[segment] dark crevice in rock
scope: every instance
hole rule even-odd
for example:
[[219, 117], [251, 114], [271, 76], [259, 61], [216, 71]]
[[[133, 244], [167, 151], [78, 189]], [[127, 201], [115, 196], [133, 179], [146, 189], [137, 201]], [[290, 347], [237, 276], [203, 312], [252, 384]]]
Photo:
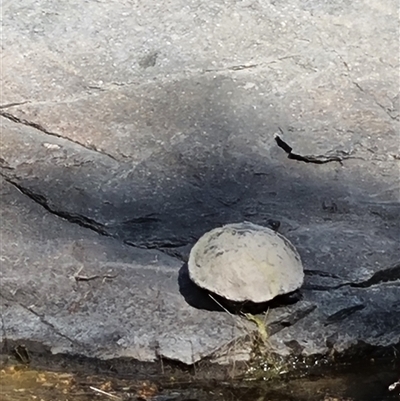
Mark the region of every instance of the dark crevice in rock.
[[342, 321], [352, 315], [356, 312], [361, 310], [365, 308], [365, 305], [361, 304], [357, 305], [342, 309], [335, 313], [331, 315], [326, 319], [325, 326], [336, 323]]
[[[341, 283], [337, 285], [332, 286], [326, 285], [310, 284], [306, 284], [301, 287], [305, 290], [323, 291], [327, 291], [339, 289], [343, 287], [348, 286], [355, 288], [367, 288], [382, 283], [396, 281], [400, 281], [400, 260], [390, 267], [379, 271], [375, 273], [367, 280], [358, 283], [350, 282]], [[313, 270], [304, 270], [305, 274], [308, 276], [312, 276], [316, 275], [322, 277], [327, 277], [337, 279], [341, 278], [333, 274], [321, 271]]]
[[36, 193], [29, 189], [22, 186], [11, 180], [3, 174], [0, 174], [6, 181], [18, 189], [22, 193], [27, 196], [36, 203], [37, 203], [43, 207], [49, 212], [59, 217], [63, 218], [72, 223], [77, 224], [83, 227], [88, 228], [102, 235], [111, 236], [106, 230], [102, 224], [95, 221], [89, 218], [78, 214], [61, 211], [53, 209], [49, 204], [46, 198], [42, 195]]
[[176, 241], [172, 240], [163, 239], [159, 241], [141, 242], [137, 242], [130, 240], [125, 240], [124, 243], [129, 246], [142, 249], [151, 250], [156, 250], [161, 252], [171, 257], [179, 260], [184, 263], [188, 261], [187, 260], [186, 251], [182, 251], [182, 248], [185, 248], [190, 242], [181, 241], [177, 239]]
[[337, 162], [341, 163], [341, 162], [346, 159], [355, 158], [344, 151], [337, 151], [336, 154], [328, 155], [305, 155], [305, 156], [293, 153], [292, 151], [292, 147], [289, 145], [276, 134], [275, 136], [275, 140], [278, 146], [282, 149], [288, 154], [288, 158], [291, 159], [308, 163], [321, 164], [332, 162]]
[[350, 283], [343, 283], [344, 279], [341, 277], [332, 273], [320, 270], [310, 269], [305, 269], [304, 272], [305, 276], [312, 277], [314, 276], [323, 278], [324, 279], [333, 279], [332, 281], [334, 284], [335, 280], [341, 280], [340, 284], [333, 285], [315, 284], [306, 282], [302, 287], [303, 290], [318, 291], [329, 291], [338, 289], [345, 285], [347, 285]]
[[298, 322], [303, 319], [311, 313], [317, 308], [317, 305], [311, 304], [304, 307], [300, 307], [300, 308], [289, 315], [279, 320], [269, 323], [268, 325], [269, 335], [273, 335], [287, 327], [293, 326]]
[[337, 279], [341, 279], [342, 278], [332, 273], [327, 272], [319, 270], [305, 269], [304, 271], [305, 275], [311, 276], [315, 276], [326, 277]]
[[183, 263], [186, 263], [188, 259], [188, 257], [180, 251], [181, 246], [176, 248], [159, 248], [158, 250], [174, 258], [179, 260]]
[[123, 242], [127, 244], [128, 245], [133, 246], [138, 248], [149, 249], [156, 249], [162, 251], [172, 250], [178, 248], [185, 246], [191, 242], [186, 241], [182, 241], [178, 239], [174, 240], [163, 239], [161, 240], [154, 240], [147, 242], [135, 242], [131, 240], [127, 240]]
[[0, 110], [0, 115], [7, 119], [16, 123], [28, 126], [36, 129], [46, 134], [47, 135], [56, 137], [73, 143], [85, 148], [85, 149], [99, 153], [105, 156], [109, 157], [114, 160], [118, 160], [113, 156], [103, 151], [98, 150], [93, 146], [87, 146], [79, 142], [63, 136], [59, 134], [48, 131], [44, 127], [39, 124], [23, 119], [17, 117], [9, 113]]
[[334, 286], [330, 286], [314, 284], [307, 284], [303, 285], [302, 289], [306, 290], [321, 291], [326, 291], [335, 290], [340, 288], [346, 285], [349, 285], [349, 283], [343, 283], [345, 284], [341, 284]]
[[367, 280], [363, 282], [358, 283], [354, 283], [348, 284], [352, 287], [361, 288], [366, 288], [378, 284], [385, 282], [394, 281], [400, 280], [400, 260], [392, 266], [388, 268], [379, 271], [375, 273], [372, 277]]
[[305, 347], [301, 345], [295, 340], [291, 340], [289, 341], [285, 341], [284, 344], [291, 349], [294, 354], [297, 355], [301, 355], [302, 352], [304, 348]]
[[[117, 234], [113, 234], [108, 231], [106, 226], [92, 219], [82, 215], [54, 209], [43, 195], [35, 193], [35, 192], [18, 184], [0, 172], [0, 175], [9, 183], [18, 189], [19, 191], [44, 208], [49, 212], [70, 222], [71, 223], [90, 229], [101, 235], [102, 235], [114, 238], [118, 238]], [[190, 241], [172, 240], [165, 239], [161, 240], [153, 240], [149, 242], [138, 243], [127, 240], [124, 240], [123, 243], [129, 246], [144, 249], [151, 249], [158, 250], [173, 257], [169, 251], [187, 245]], [[138, 222], [143, 222], [148, 218], [144, 217], [135, 219]], [[160, 221], [158, 218], [156, 222]], [[180, 259], [179, 257], [175, 256], [176, 258]]]
[[8, 162], [1, 157], [0, 158], [0, 168], [10, 170], [14, 170], [14, 168], [9, 165]]
[[18, 102], [10, 103], [2, 105], [0, 105], [0, 109], [3, 109], [17, 106], [22, 105], [29, 103], [29, 101], [24, 101], [22, 102]]

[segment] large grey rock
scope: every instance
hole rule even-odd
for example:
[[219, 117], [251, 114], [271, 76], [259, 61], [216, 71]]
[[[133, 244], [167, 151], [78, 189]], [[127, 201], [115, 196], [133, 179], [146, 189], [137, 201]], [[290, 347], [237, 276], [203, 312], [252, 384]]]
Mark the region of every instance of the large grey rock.
[[[2, 91], [1, 174], [8, 181], [2, 203], [2, 293], [7, 301], [2, 309], [9, 338], [24, 340], [30, 336], [56, 350], [103, 357], [122, 355], [153, 359], [160, 345], [162, 354], [189, 363], [221, 347], [221, 338], [235, 341], [238, 321], [214, 311], [197, 310], [180, 297], [177, 271], [198, 237], [215, 227], [244, 219], [263, 226], [271, 217], [281, 221], [282, 233], [297, 247], [305, 268], [303, 300], [287, 308], [271, 310], [268, 315], [272, 350], [282, 355], [329, 355], [333, 349], [343, 353], [361, 343], [380, 348], [399, 344], [400, 328], [398, 324], [400, 276], [398, 264], [400, 252], [398, 37], [397, 1], [336, 2], [313, 0], [213, 2], [174, 0], [150, 5], [144, 2], [23, 0], [2, 2]], [[275, 143], [274, 134], [278, 132], [297, 155], [337, 155], [339, 161], [316, 164], [292, 160]], [[120, 273], [112, 282], [77, 282], [67, 279], [83, 265], [86, 274], [107, 273], [112, 262]], [[159, 315], [153, 299], [166, 302]], [[69, 346], [74, 340], [84, 345], [78, 349]], [[78, 302], [78, 315], [72, 315], [74, 301]], [[156, 271], [150, 268], [157, 255]], [[75, 242], [85, 243], [81, 252]], [[191, 290], [183, 291], [188, 301]]]
[[259, 303], [271, 300], [277, 296], [295, 291], [303, 284], [304, 276], [303, 267], [298, 252], [290, 242], [283, 236], [271, 229], [247, 222], [226, 225], [212, 230], [201, 237], [191, 250], [188, 265], [190, 278], [200, 287], [219, 295], [231, 301], [243, 302], [248, 301]]
[[187, 304], [180, 292], [178, 281], [180, 262], [156, 250], [147, 250], [126, 246], [116, 240], [71, 223], [47, 211], [12, 185], [1, 179], [1, 235], [2, 243], [0, 280], [1, 284], [1, 308], [3, 332], [8, 341], [36, 342], [44, 345], [51, 353], [77, 355], [107, 359], [127, 357], [144, 362], [166, 358], [191, 364], [214, 353], [218, 349], [246, 334], [245, 326], [237, 318], [223, 314], [212, 314], [193, 308]]

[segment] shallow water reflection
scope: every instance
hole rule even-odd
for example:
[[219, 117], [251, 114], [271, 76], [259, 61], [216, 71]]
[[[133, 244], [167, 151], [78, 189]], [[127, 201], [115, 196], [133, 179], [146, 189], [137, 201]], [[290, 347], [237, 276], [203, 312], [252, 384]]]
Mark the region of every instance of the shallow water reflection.
[[288, 380], [282, 380], [277, 383], [243, 381], [212, 383], [200, 383], [194, 380], [190, 382], [176, 382], [173, 377], [159, 382], [124, 380], [107, 377], [78, 375], [70, 373], [61, 373], [33, 370], [23, 366], [8, 366], [3, 368], [0, 373], [0, 399], [4, 401], [27, 401], [31, 400], [52, 401], [87, 401], [92, 400], [143, 401], [277, 401], [379, 401], [400, 400], [399, 392], [390, 392], [387, 387], [398, 379], [399, 372], [387, 365], [366, 369], [360, 366], [355, 366], [346, 372], [317, 377]]

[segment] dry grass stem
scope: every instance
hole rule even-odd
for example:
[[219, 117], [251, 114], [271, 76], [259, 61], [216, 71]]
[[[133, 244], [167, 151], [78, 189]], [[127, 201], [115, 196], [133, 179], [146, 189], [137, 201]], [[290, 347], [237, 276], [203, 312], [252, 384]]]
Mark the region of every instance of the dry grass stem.
[[122, 401], [122, 398], [114, 395], [92, 386], [89, 387], [89, 388], [94, 391], [107, 396], [114, 399]]

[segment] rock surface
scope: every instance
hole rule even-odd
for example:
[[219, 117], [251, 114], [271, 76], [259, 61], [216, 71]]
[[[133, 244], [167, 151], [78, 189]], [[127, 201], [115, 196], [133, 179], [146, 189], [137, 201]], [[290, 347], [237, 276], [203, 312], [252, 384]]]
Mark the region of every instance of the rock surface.
[[247, 222], [229, 224], [212, 230], [201, 237], [191, 250], [188, 263], [189, 275], [192, 281], [202, 288], [212, 292], [230, 301], [241, 302], [250, 301], [256, 303], [267, 302], [280, 295], [291, 293], [302, 286], [304, 278], [303, 267], [298, 252], [286, 238], [271, 229]]
[[[372, 0], [341, 2], [313, 0], [216, 2], [171, 0], [168, 4], [124, 1], [3, 1], [1, 133], [2, 217], [1, 285], [3, 334], [15, 341], [33, 340], [51, 347], [52, 352], [108, 358], [128, 357], [150, 361], [160, 356], [190, 363], [210, 355], [248, 332], [247, 323], [221, 312], [195, 308], [197, 293], [189, 289], [182, 266], [191, 247], [202, 234], [223, 224], [247, 220], [264, 226], [270, 217], [281, 221], [281, 231], [298, 248], [306, 271], [302, 300], [295, 305], [271, 310], [268, 315], [271, 349], [281, 355], [322, 355], [349, 350], [361, 343], [375, 347], [400, 346], [400, 231], [398, 37], [397, 2]], [[298, 155], [304, 159], [291, 159], [275, 142], [275, 132]], [[228, 347], [230, 357], [239, 359], [240, 347]]]
[[106, 359], [118, 357], [130, 357], [142, 361], [155, 361], [159, 356], [191, 364], [244, 334], [243, 327], [240, 331], [234, 317], [221, 313], [215, 315], [190, 307], [179, 293], [178, 274], [181, 262], [156, 250], [145, 250], [125, 245], [115, 239], [104, 236], [70, 223], [48, 212], [7, 182], [2, 182], [2, 220], [5, 230], [2, 235], [2, 257], [6, 268], [1, 271], [2, 295], [2, 313], [6, 334], [11, 339], [25, 339], [41, 341], [54, 353], [78, 354]]

